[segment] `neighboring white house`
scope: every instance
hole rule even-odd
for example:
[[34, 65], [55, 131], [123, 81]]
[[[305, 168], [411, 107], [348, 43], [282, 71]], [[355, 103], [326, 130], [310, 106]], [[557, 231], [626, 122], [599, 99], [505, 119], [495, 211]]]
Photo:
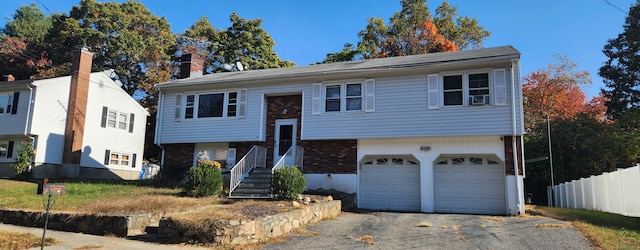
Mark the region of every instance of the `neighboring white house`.
[[523, 155], [523, 116], [519, 58], [521, 54], [511, 46], [326, 64], [290, 68], [226, 72], [187, 78], [156, 85], [160, 92], [156, 142], [164, 149], [163, 168], [189, 168], [200, 158], [225, 161], [230, 166], [243, 157], [253, 145], [266, 147], [267, 169], [277, 162], [290, 147], [300, 146], [304, 149], [302, 169], [307, 179], [307, 189], [332, 189], [357, 194], [357, 207], [382, 210], [436, 212], [441, 213], [515, 214], [524, 212], [523, 191], [524, 166]]
[[0, 82], [0, 176], [12, 176], [11, 164], [15, 162], [17, 150], [20, 143], [28, 141], [33, 142], [36, 153], [32, 160], [32, 178], [108, 178], [137, 179], [141, 170], [143, 158], [147, 111], [132, 98], [115, 82], [110, 77], [108, 71], [91, 73], [92, 53], [85, 50], [74, 52], [73, 75], [39, 80], [24, 80]]

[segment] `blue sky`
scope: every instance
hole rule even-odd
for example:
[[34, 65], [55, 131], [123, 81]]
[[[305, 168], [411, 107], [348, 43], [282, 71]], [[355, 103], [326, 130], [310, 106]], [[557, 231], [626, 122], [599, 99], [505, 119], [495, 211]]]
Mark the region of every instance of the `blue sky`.
[[[549, 64], [554, 54], [563, 54], [579, 64], [579, 68], [591, 72], [592, 86], [583, 86], [583, 90], [590, 96], [597, 95], [603, 84], [597, 72], [607, 58], [602, 53], [603, 46], [621, 32], [626, 15], [603, 0], [544, 0], [530, 1], [496, 0], [473, 1], [467, 0], [449, 0], [450, 5], [458, 6], [458, 13], [463, 16], [475, 17], [482, 26], [493, 34], [485, 41], [484, 47], [512, 45], [522, 53], [521, 57], [522, 77]], [[246, 19], [262, 18], [263, 27], [273, 38], [277, 45], [275, 49], [281, 58], [293, 61], [298, 65], [306, 65], [323, 60], [327, 53], [338, 52], [346, 42], [357, 44], [357, 33], [366, 26], [368, 17], [380, 17], [386, 21], [395, 12], [400, 10], [399, 0], [324, 0], [320, 1], [280, 0], [217, 1], [189, 0], [174, 1], [170, 0], [140, 0], [148, 9], [158, 16], [165, 16], [175, 33], [181, 33], [202, 16], [206, 16], [217, 30], [229, 27], [229, 15], [234, 12]], [[19, 6], [35, 3], [45, 14], [49, 13], [44, 6], [52, 13], [68, 13], [73, 5], [78, 5], [80, 0], [2, 0], [0, 11], [0, 26], [4, 27], [7, 18], [11, 16]], [[635, 1], [631, 0], [607, 0], [612, 4], [626, 12]], [[442, 0], [430, 0], [428, 5], [433, 13]]]

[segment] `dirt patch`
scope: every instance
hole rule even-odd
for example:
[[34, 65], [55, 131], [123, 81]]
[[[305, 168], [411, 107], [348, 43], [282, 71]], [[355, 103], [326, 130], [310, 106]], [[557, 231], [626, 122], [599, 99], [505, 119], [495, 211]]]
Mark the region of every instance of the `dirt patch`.
[[374, 240], [374, 237], [370, 235], [362, 235], [364, 236], [357, 237], [356, 240], [365, 242], [366, 243], [371, 246], [377, 246], [377, 244]]

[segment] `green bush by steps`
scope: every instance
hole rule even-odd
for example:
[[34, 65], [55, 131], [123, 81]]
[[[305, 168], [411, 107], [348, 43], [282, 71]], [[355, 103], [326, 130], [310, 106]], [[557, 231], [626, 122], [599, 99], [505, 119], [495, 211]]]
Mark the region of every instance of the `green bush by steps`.
[[272, 177], [271, 189], [273, 194], [276, 199], [287, 200], [293, 200], [297, 199], [298, 195], [302, 193], [306, 187], [306, 180], [304, 176], [300, 170], [295, 166], [287, 166], [275, 170]]
[[222, 181], [221, 164], [215, 161], [201, 160], [197, 162], [196, 167], [189, 169], [187, 182], [184, 187], [184, 190], [187, 195], [195, 197], [200, 197], [216, 195], [221, 191], [222, 185]]

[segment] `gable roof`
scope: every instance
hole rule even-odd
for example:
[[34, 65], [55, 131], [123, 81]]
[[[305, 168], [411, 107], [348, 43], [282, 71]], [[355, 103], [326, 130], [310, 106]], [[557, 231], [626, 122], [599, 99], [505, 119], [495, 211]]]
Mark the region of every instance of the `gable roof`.
[[217, 73], [197, 77], [185, 78], [155, 85], [159, 88], [219, 83], [227, 83], [274, 79], [335, 75], [351, 73], [366, 72], [370, 72], [378, 70], [400, 70], [410, 68], [428, 67], [434, 65], [475, 60], [485, 60], [514, 59], [519, 58], [520, 52], [511, 46], [503, 46], [499, 47], [476, 49], [453, 52], [444, 52], [405, 56], [383, 58], [325, 64], [320, 64], [287, 68], [280, 68]]

